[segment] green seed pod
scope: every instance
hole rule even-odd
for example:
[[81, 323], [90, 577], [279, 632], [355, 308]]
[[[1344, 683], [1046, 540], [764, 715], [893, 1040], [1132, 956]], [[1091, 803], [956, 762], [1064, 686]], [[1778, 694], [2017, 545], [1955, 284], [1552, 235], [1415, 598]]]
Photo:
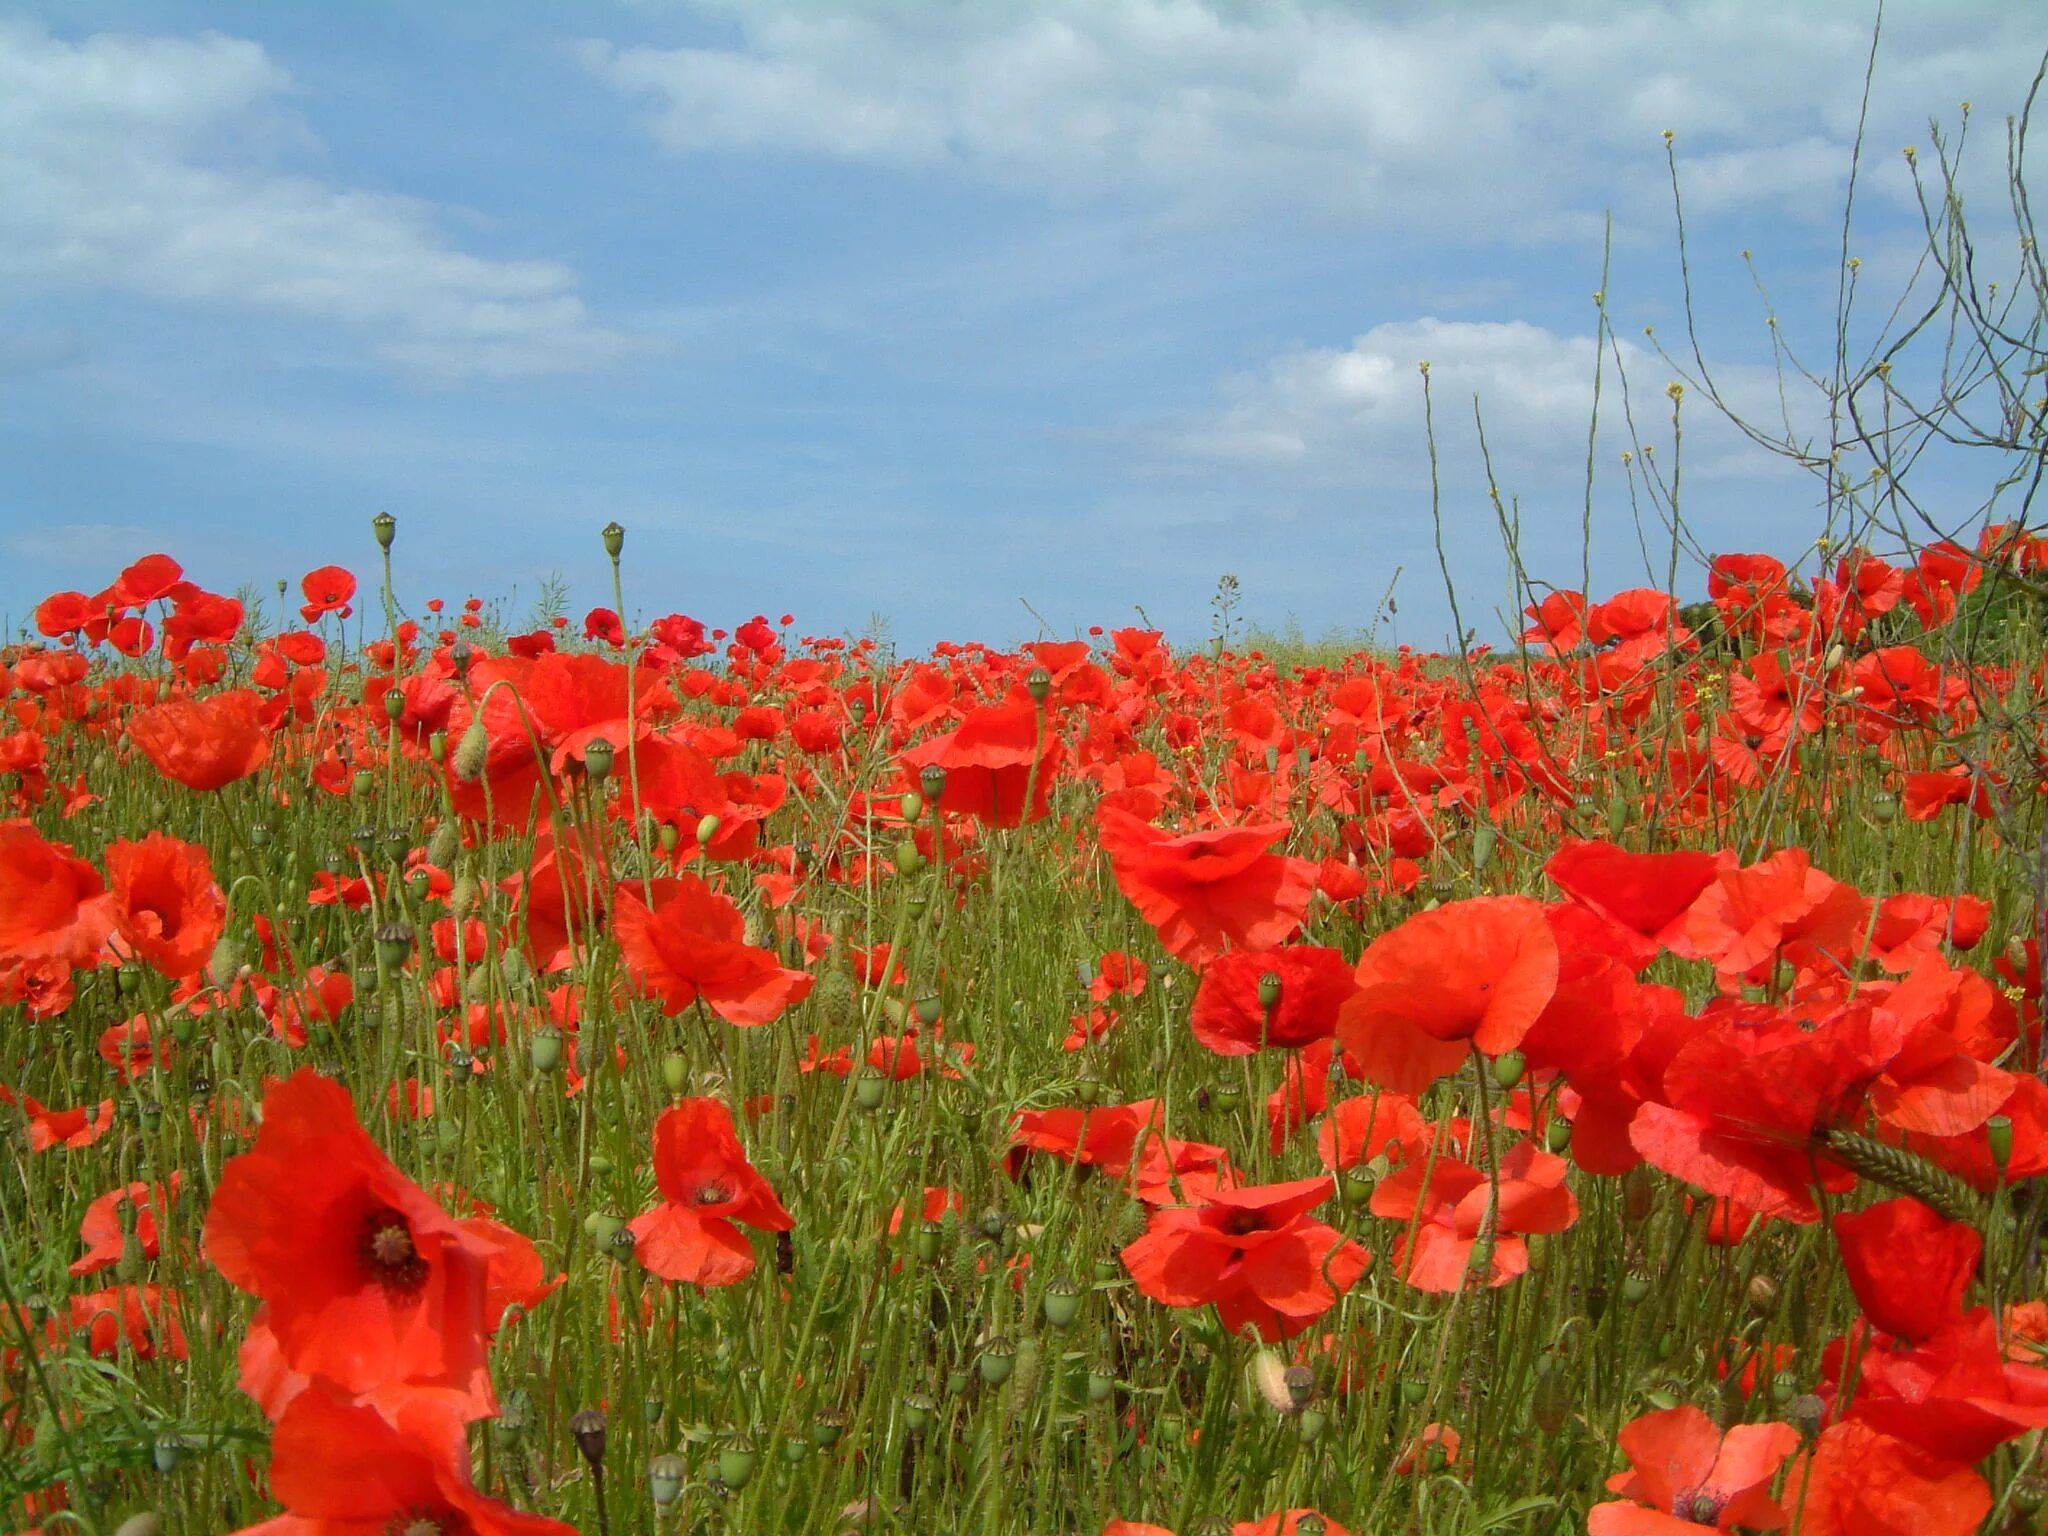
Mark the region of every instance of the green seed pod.
[[1551, 1153], [1561, 1155], [1568, 1149], [1571, 1143], [1573, 1129], [1571, 1121], [1553, 1115], [1545, 1128], [1545, 1146]]
[[904, 1397], [903, 1404], [905, 1426], [911, 1433], [921, 1435], [930, 1428], [937, 1409], [937, 1402], [928, 1392], [914, 1391]]
[[1622, 1297], [1625, 1303], [1631, 1306], [1639, 1304], [1649, 1295], [1652, 1286], [1648, 1277], [1639, 1273], [1631, 1272], [1624, 1277], [1622, 1288]]
[[903, 793], [900, 798], [900, 813], [903, 820], [908, 823], [914, 823], [922, 815], [924, 807], [923, 797], [919, 792], [912, 790]]
[[1016, 1351], [1014, 1344], [1004, 1336], [991, 1337], [984, 1345], [977, 1361], [979, 1374], [983, 1382], [992, 1387], [999, 1386], [1010, 1379], [1014, 1371]]
[[448, 734], [442, 730], [437, 730], [429, 734], [427, 745], [431, 761], [438, 766], [446, 763], [448, 751]]
[[913, 839], [903, 838], [895, 844], [892, 854], [893, 865], [900, 874], [907, 876], [915, 875], [923, 869], [927, 862]]
[[843, 1432], [844, 1426], [843, 1420], [835, 1413], [827, 1412], [818, 1415], [810, 1429], [811, 1442], [821, 1449], [829, 1449], [836, 1445]]
[[624, 1219], [613, 1213], [594, 1210], [586, 1214], [583, 1224], [584, 1231], [592, 1240], [594, 1245], [600, 1248], [606, 1248], [617, 1233], [625, 1228]]
[[1521, 1081], [1526, 1069], [1526, 1057], [1518, 1049], [1504, 1053], [1495, 1059], [1492, 1065], [1492, 1074], [1495, 1081], [1501, 1088], [1511, 1090]]
[[1869, 806], [1871, 818], [1878, 823], [1887, 824], [1895, 820], [1900, 807], [1899, 796], [1889, 791], [1880, 791], [1872, 797]]
[[529, 1049], [532, 1065], [538, 1072], [551, 1073], [561, 1065], [564, 1053], [563, 1038], [559, 1031], [552, 1028], [544, 1028], [536, 1031], [530, 1038]]
[[1428, 1383], [1424, 1380], [1411, 1377], [1403, 1380], [1401, 1384], [1401, 1394], [1405, 1402], [1411, 1406], [1421, 1404], [1428, 1395]]
[[589, 1167], [591, 1172], [600, 1176], [607, 1175], [613, 1171], [614, 1167], [613, 1160], [606, 1154], [600, 1151], [592, 1151], [589, 1157]]
[[391, 548], [395, 537], [396, 519], [386, 511], [381, 511], [371, 519], [373, 533], [380, 548], [387, 551]]
[[1050, 672], [1043, 666], [1033, 668], [1027, 676], [1025, 683], [1026, 690], [1036, 706], [1042, 707], [1046, 702], [1052, 688], [1052, 678]]
[[405, 922], [395, 920], [382, 925], [376, 930], [375, 939], [376, 954], [380, 965], [392, 969], [400, 968], [412, 955], [416, 937], [414, 929]]
[[1086, 1395], [1089, 1403], [1098, 1405], [1109, 1400], [1113, 1394], [1115, 1387], [1114, 1377], [1106, 1370], [1098, 1367], [1089, 1371], [1086, 1384]]
[[625, 535], [625, 528], [615, 520], [606, 525], [601, 531], [601, 539], [607, 555], [615, 561], [621, 557]]
[[753, 1440], [744, 1433], [735, 1433], [722, 1446], [717, 1457], [718, 1476], [730, 1488], [736, 1490], [744, 1488], [751, 1479], [757, 1462], [757, 1451]]
[[166, 1434], [157, 1436], [153, 1445], [152, 1457], [155, 1468], [161, 1475], [171, 1475], [184, 1460], [186, 1448], [182, 1438], [174, 1434]]
[[888, 1078], [877, 1069], [870, 1066], [862, 1069], [853, 1079], [853, 1089], [856, 1105], [862, 1110], [871, 1112], [879, 1109], [884, 1102], [888, 1085]]
[[1263, 1011], [1270, 1015], [1280, 1004], [1283, 988], [1283, 978], [1276, 972], [1269, 972], [1262, 973], [1258, 981], [1258, 1001]]
[[375, 788], [375, 778], [371, 770], [365, 768], [356, 770], [352, 777], [351, 784], [352, 793], [358, 797], [368, 796]]
[[1323, 1433], [1327, 1425], [1327, 1414], [1323, 1409], [1311, 1406], [1301, 1412], [1298, 1419], [1298, 1430], [1300, 1438], [1304, 1443], [1314, 1443]]
[[1987, 1120], [1985, 1127], [1989, 1152], [1996, 1168], [2002, 1178], [2008, 1168], [2014, 1145], [2014, 1122], [2006, 1115], [1996, 1115]]
[[802, 1461], [809, 1453], [811, 1446], [807, 1440], [793, 1436], [784, 1440], [782, 1446], [782, 1454], [785, 1462], [794, 1465]]
[[1042, 1306], [1046, 1321], [1054, 1328], [1063, 1330], [1072, 1326], [1079, 1316], [1082, 1298], [1079, 1288], [1070, 1279], [1058, 1278], [1049, 1283], [1042, 1297]]
[[688, 1081], [689, 1065], [687, 1058], [680, 1054], [671, 1052], [663, 1056], [661, 1063], [661, 1074], [664, 1085], [672, 1093], [681, 1093]]
[[928, 1221], [921, 1224], [915, 1240], [915, 1249], [919, 1259], [928, 1262], [936, 1259], [940, 1250], [940, 1241], [943, 1229], [939, 1223]]
[[935, 763], [926, 765], [921, 771], [919, 781], [924, 798], [935, 807], [942, 800], [947, 780], [947, 773], [945, 768]]
[[687, 1465], [681, 1456], [670, 1453], [655, 1457], [649, 1464], [649, 1487], [651, 1500], [659, 1508], [668, 1508], [679, 1498], [687, 1477]]

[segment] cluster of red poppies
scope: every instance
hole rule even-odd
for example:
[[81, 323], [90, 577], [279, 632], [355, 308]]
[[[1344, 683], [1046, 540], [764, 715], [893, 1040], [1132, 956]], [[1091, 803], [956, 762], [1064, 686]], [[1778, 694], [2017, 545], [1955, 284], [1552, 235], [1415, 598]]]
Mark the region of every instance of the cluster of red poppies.
[[[59, 593], [36, 611], [44, 643], [0, 653], [0, 1004], [40, 1027], [79, 1020], [81, 986], [146, 969], [161, 985], [97, 1036], [99, 1057], [129, 1085], [158, 1074], [214, 1013], [250, 1013], [289, 1051], [349, 1019], [364, 958], [319, 951], [297, 913], [224, 895], [208, 845], [157, 831], [84, 858], [52, 833], [131, 767], [195, 797], [240, 793], [245, 815], [398, 791], [439, 806], [438, 827], [400, 856], [308, 871], [304, 907], [362, 914], [430, 1001], [445, 1062], [481, 1074], [504, 1049], [561, 1054], [566, 1093], [584, 1089], [590, 1010], [754, 1029], [793, 1017], [808, 1026], [803, 1075], [959, 1079], [1009, 1042], [942, 1018], [929, 956], [825, 920], [819, 893], [891, 889], [965, 903], [1022, 840], [1097, 896], [1117, 891], [1155, 943], [1099, 953], [1063, 1045], [1107, 1076], [1175, 979], [1198, 1050], [1277, 1066], [1262, 1143], [1242, 1150], [1181, 1138], [1171, 1098], [1015, 1110], [1005, 1125], [1011, 1179], [1044, 1155], [1111, 1177], [1144, 1215], [1120, 1259], [1142, 1295], [1316, 1359], [1315, 1331], [1371, 1269], [1347, 1180], [1367, 1184], [1391, 1271], [1416, 1291], [1460, 1295], [1523, 1281], [1537, 1240], [1578, 1221], [1584, 1179], [1658, 1170], [1698, 1193], [1703, 1232], [1732, 1245], [1780, 1223], [1827, 1228], [1864, 1316], [1809, 1369], [1818, 1420], [1719, 1427], [1691, 1406], [1649, 1413], [1620, 1432], [1631, 1465], [1590, 1517], [1597, 1536], [1736, 1527], [1963, 1536], [1993, 1507], [1984, 1459], [2048, 1423], [2048, 1305], [1968, 1306], [1993, 1205], [2048, 1170], [2039, 915], [2003, 914], [2015, 941], [1973, 966], [1999, 903], [1968, 891], [1866, 893], [1752, 829], [1793, 798], [1820, 819], [1954, 818], [1985, 843], [2038, 800], [2048, 762], [2011, 724], [2048, 698], [2042, 662], [1966, 664], [1931, 642], [1995, 572], [2048, 567], [2048, 541], [1993, 528], [1977, 550], [1944, 544], [1903, 565], [1856, 551], [1810, 582], [1762, 555], [1717, 559], [1699, 610], [1657, 591], [1543, 597], [1513, 654], [1371, 655], [1285, 669], [1258, 655], [1177, 655], [1149, 629], [1002, 651], [967, 644], [891, 665], [868, 643], [790, 639], [759, 616], [731, 637], [674, 614], [637, 633], [598, 609], [572, 652], [547, 627], [491, 645], [479, 620], [432, 632], [410, 621], [352, 655], [320, 631], [353, 610], [355, 578], [332, 566], [305, 577], [304, 628], [252, 637], [240, 602], [199, 590], [166, 555], [138, 560], [101, 594]], [[257, 1530], [566, 1531], [473, 1487], [465, 1427], [495, 1414], [491, 1336], [558, 1286], [536, 1248], [461, 1189], [423, 1190], [362, 1129], [347, 1088], [305, 1068], [268, 1088], [252, 1144], [220, 1171], [205, 1218], [204, 1257], [259, 1303], [242, 1342], [241, 1385], [275, 1424], [268, 1488], [287, 1512]], [[650, 1127], [656, 1204], [627, 1224], [634, 1261], [667, 1282], [735, 1286], [757, 1269], [752, 1230], [788, 1233], [798, 1220], [746, 1154], [741, 1124], [773, 1105], [680, 1093]], [[158, 1257], [183, 1170], [121, 1183], [90, 1206], [75, 1275]], [[95, 1355], [185, 1356], [183, 1307], [168, 1287], [128, 1283], [67, 1302]], [[88, 1148], [115, 1132], [117, 1098], [56, 1109], [11, 1086], [33, 1152]], [[468, 868], [492, 844], [525, 850], [487, 924]], [[538, 982], [524, 1002], [464, 982], [510, 950]], [[224, 1095], [192, 1108], [214, 1135], [248, 1136], [250, 1108]], [[400, 1121], [434, 1113], [429, 1081], [379, 1083]], [[1259, 1536], [1340, 1525], [1300, 1508], [1235, 1528]], [[826, 1007], [827, 975], [888, 1006]], [[55, 1346], [67, 1328], [21, 1311], [16, 1333]], [[601, 1051], [623, 1061], [652, 1043], [608, 1033]], [[1456, 1431], [1431, 1425], [1436, 1455], [1456, 1457]], [[1861, 1187], [1911, 1196], [1855, 1208]], [[964, 1202], [929, 1190], [929, 1220]]]

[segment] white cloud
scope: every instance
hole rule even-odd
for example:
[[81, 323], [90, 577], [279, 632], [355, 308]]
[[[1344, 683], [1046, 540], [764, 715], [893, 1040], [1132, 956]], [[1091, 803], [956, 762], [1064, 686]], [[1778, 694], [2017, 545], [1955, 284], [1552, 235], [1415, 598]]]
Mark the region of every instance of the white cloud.
[[[664, 48], [585, 43], [581, 57], [595, 75], [647, 107], [649, 129], [674, 153], [766, 152], [957, 174], [1077, 200], [1139, 194], [1177, 214], [1241, 212], [1247, 204], [1303, 215], [1427, 226], [1434, 235], [1541, 237], [1595, 231], [1609, 203], [1662, 205], [1660, 130], [1678, 130], [1682, 155], [1699, 157], [1701, 210], [1749, 203], [1809, 213], [1837, 212], [1869, 45], [1869, 8], [1815, 0], [1765, 8], [1746, 0], [1676, 6], [1606, 3], [1369, 7], [1310, 0], [1232, 6], [1217, 0], [1047, 0], [1029, 7], [912, 5], [899, 0], [842, 0], [829, 6], [777, 0], [691, 0], [738, 33], [734, 46]], [[1909, 0], [1889, 6], [1870, 142], [1889, 154], [1966, 96], [2000, 111], [2023, 86], [2040, 38], [2021, 8], [1985, 0]]]
[[[1224, 380], [1220, 407], [1197, 418], [1149, 429], [1135, 446], [1154, 471], [1197, 472], [1234, 465], [1264, 477], [1333, 484], [1422, 484], [1428, 472], [1421, 364], [1427, 362], [1439, 448], [1448, 462], [1472, 464], [1477, 447], [1476, 400], [1496, 470], [1504, 483], [1582, 475], [1593, 400], [1595, 337], [1561, 335], [1527, 322], [1466, 322], [1425, 318], [1376, 326], [1343, 348], [1305, 348], [1278, 355], [1259, 370]], [[1687, 473], [1717, 478], [1783, 473], [1785, 465], [1739, 437], [1696, 389], [1685, 406]], [[1667, 386], [1677, 375], [1670, 365], [1635, 342], [1613, 344], [1627, 377], [1637, 426], [1658, 455], [1671, 453]], [[1775, 376], [1758, 364], [1715, 367], [1715, 388], [1736, 411], [1766, 431], [1782, 427]], [[1602, 383], [1601, 472], [1628, 444], [1612, 350]]]
[[575, 292], [575, 272], [555, 261], [486, 259], [453, 248], [439, 232], [432, 204], [384, 192], [361, 190], [278, 169], [271, 161], [305, 136], [278, 108], [291, 78], [258, 44], [210, 33], [191, 39], [97, 34], [74, 44], [23, 25], [0, 24], [0, 281], [10, 292], [111, 290], [180, 305], [262, 312], [344, 326], [360, 334], [378, 354], [416, 373], [436, 378], [503, 377], [598, 368], [635, 349], [634, 340], [597, 323]]

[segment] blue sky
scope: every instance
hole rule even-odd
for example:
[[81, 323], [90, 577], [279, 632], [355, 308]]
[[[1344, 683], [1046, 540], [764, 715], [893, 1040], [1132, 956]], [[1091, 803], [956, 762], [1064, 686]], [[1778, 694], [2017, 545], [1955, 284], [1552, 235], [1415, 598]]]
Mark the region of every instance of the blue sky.
[[[102, 586], [126, 560], [160, 547], [221, 590], [337, 562], [371, 570], [370, 515], [397, 515], [402, 595], [503, 598], [516, 618], [549, 573], [570, 581], [576, 610], [610, 598], [599, 527], [627, 526], [629, 607], [725, 623], [792, 610], [806, 632], [860, 631], [878, 613], [908, 647], [945, 637], [1010, 641], [1079, 628], [1149, 618], [1183, 640], [1206, 635], [1217, 576], [1240, 577], [1245, 618], [1318, 630], [1367, 622], [1398, 567], [1398, 619], [1379, 636], [1436, 644], [1450, 622], [1430, 524], [1417, 362], [1433, 364], [1449, 562], [1466, 622], [1492, 634], [1509, 594], [1473, 423], [1475, 397], [1535, 575], [1576, 586], [1603, 219], [1615, 221], [1608, 298], [1642, 432], [1668, 417], [1668, 369], [1641, 336], [1683, 341], [1662, 129], [1676, 132], [1705, 346], [1734, 398], [1766, 412], [1776, 401], [1762, 307], [1738, 252], [1753, 251], [1790, 339], [1824, 351], [1870, 17], [1858, 4], [1230, 5], [1182, 0], [523, 3], [77, 4], [0, 6], [0, 614], [21, 615], [51, 589]], [[2048, 31], [2023, 5], [1936, 0], [1888, 6], [1855, 235], [1863, 284], [1888, 296], [1904, 282], [1918, 241], [1900, 149], [1972, 100], [1981, 168], [1992, 173]], [[1687, 431], [1687, 518], [1708, 546], [1798, 553], [1819, 528], [1814, 487], [1699, 411]], [[1609, 590], [1646, 579], [1620, 456], [1627, 443], [1612, 371], [1596, 460], [1594, 586]]]

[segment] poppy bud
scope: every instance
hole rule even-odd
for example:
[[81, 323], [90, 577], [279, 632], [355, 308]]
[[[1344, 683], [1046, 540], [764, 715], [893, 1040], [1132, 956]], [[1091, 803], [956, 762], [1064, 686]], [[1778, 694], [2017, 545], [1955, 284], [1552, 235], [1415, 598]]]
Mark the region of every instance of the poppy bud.
[[1999, 1174], [2003, 1177], [2010, 1161], [2014, 1143], [2014, 1126], [2010, 1116], [1996, 1115], [1988, 1119], [1985, 1126], [1989, 1153]]
[[1751, 1311], [1760, 1318], [1768, 1318], [1775, 1310], [1779, 1292], [1778, 1284], [1772, 1276], [1757, 1273], [1750, 1281], [1746, 1289], [1745, 1299]]
[[563, 1058], [563, 1039], [559, 1031], [551, 1028], [535, 1031], [529, 1042], [530, 1059], [534, 1068], [542, 1073], [550, 1073], [560, 1066]]
[[464, 782], [473, 782], [481, 778], [488, 764], [490, 744], [483, 718], [480, 713], [474, 716], [459, 741], [454, 756], [454, 771], [457, 778]]
[[730, 1488], [737, 1490], [745, 1487], [753, 1475], [757, 1457], [756, 1447], [752, 1439], [744, 1433], [734, 1433], [719, 1451], [717, 1459], [718, 1476]]
[[616, 748], [607, 738], [593, 737], [585, 744], [583, 762], [586, 773], [594, 780], [601, 781], [609, 777], [614, 765]]
[[1268, 972], [1261, 974], [1258, 983], [1258, 997], [1261, 1008], [1269, 1015], [1277, 1009], [1281, 1000], [1283, 985], [1282, 977], [1276, 972]]
[[657, 839], [663, 854], [672, 855], [676, 850], [680, 841], [680, 830], [672, 823], [664, 822], [658, 828]]
[[1484, 871], [1490, 862], [1497, 844], [1498, 834], [1492, 823], [1483, 823], [1474, 830], [1472, 845], [1472, 862], [1475, 873]]
[[917, 791], [907, 791], [902, 794], [900, 801], [900, 809], [903, 820], [907, 822], [915, 822], [923, 812], [923, 798]]
[[669, 1053], [663, 1057], [661, 1064], [661, 1073], [664, 1084], [671, 1093], [680, 1093], [686, 1084], [688, 1076], [688, 1060], [678, 1053]]
[[913, 840], [906, 838], [898, 841], [893, 850], [893, 863], [899, 873], [907, 876], [916, 874], [925, 867], [927, 861]]
[[612, 560], [617, 561], [622, 553], [625, 531], [622, 525], [613, 520], [601, 530], [601, 536], [605, 550]]
[[1053, 1328], [1065, 1330], [1074, 1323], [1080, 1311], [1081, 1297], [1078, 1287], [1070, 1279], [1058, 1278], [1049, 1283], [1042, 1297], [1042, 1305], [1046, 1320]]
[[377, 542], [381, 548], [388, 551], [392, 546], [395, 537], [396, 519], [387, 511], [381, 511], [372, 518], [372, 529]]
[[667, 1508], [679, 1498], [687, 1475], [687, 1465], [680, 1456], [671, 1453], [655, 1457], [649, 1464], [649, 1481], [650, 1497], [658, 1508]]
[[584, 1409], [573, 1415], [569, 1422], [569, 1430], [586, 1462], [595, 1470], [601, 1470], [606, 1448], [607, 1418], [603, 1412], [593, 1409]]
[[947, 771], [943, 766], [933, 763], [925, 766], [920, 772], [920, 784], [924, 797], [936, 807], [942, 799], [947, 780]]
[[1034, 704], [1043, 707], [1052, 687], [1052, 678], [1049, 671], [1041, 666], [1033, 669], [1027, 676], [1025, 687]]
[[1526, 1057], [1521, 1051], [1513, 1050], [1502, 1054], [1493, 1061], [1492, 1072], [1495, 1082], [1503, 1089], [1513, 1089], [1521, 1080], [1526, 1068]]

